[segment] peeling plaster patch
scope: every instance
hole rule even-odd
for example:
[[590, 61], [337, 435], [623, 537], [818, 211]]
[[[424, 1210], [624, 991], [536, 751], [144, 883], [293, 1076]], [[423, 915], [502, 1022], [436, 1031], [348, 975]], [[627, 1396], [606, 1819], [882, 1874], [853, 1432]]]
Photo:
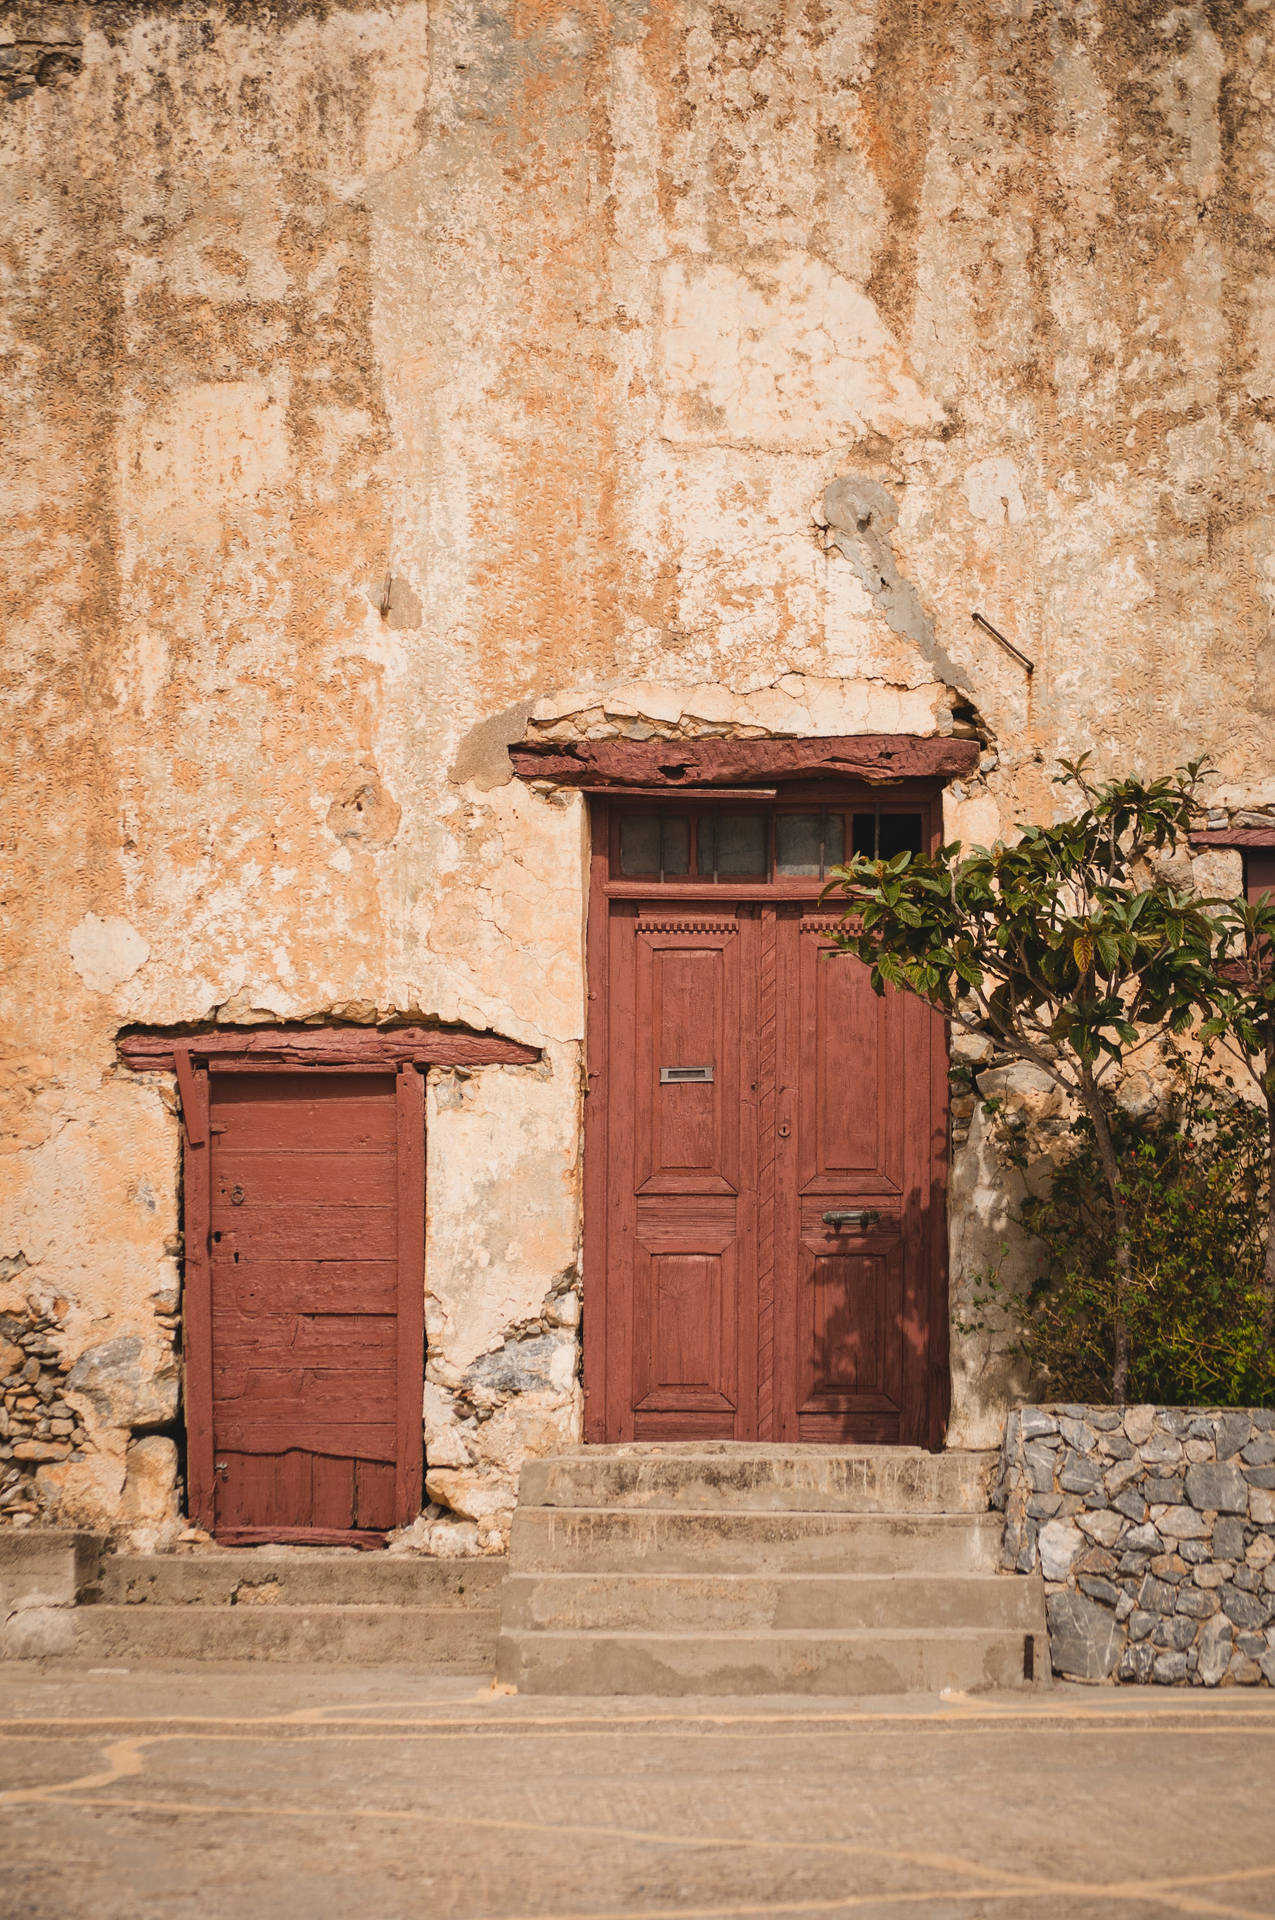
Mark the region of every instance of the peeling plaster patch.
[[526, 736], [532, 739], [625, 738], [798, 737], [877, 732], [929, 734], [951, 731], [951, 690], [932, 680], [913, 687], [881, 681], [783, 673], [771, 684], [745, 692], [713, 683], [680, 688], [635, 681], [602, 691], [574, 688], [536, 702]]
[[81, 920], [70, 936], [70, 952], [73, 963], [84, 984], [92, 991], [108, 993], [132, 977], [148, 959], [150, 950], [147, 942], [126, 919], [116, 916], [99, 917], [90, 913]]
[[341, 843], [357, 843], [371, 852], [389, 847], [395, 837], [401, 820], [401, 808], [384, 787], [375, 767], [360, 767], [347, 779], [330, 806], [327, 816], [328, 827]]
[[964, 491], [971, 511], [977, 519], [991, 525], [1016, 524], [1024, 519], [1027, 511], [1016, 466], [1012, 459], [1003, 457], [984, 460], [969, 466], [964, 477]]
[[528, 719], [536, 704], [534, 697], [526, 699], [475, 725], [460, 742], [452, 772], [452, 780], [459, 785], [471, 785], [483, 792], [509, 783], [513, 776], [505, 748], [523, 738]]
[[915, 380], [902, 351], [866, 294], [822, 261], [795, 249], [752, 262], [745, 273], [723, 264], [673, 260], [665, 273], [663, 354], [666, 385], [664, 432], [673, 441], [813, 451], [830, 447], [874, 429], [891, 433], [938, 424], [942, 412]]
[[400, 576], [391, 576], [378, 596], [370, 596], [385, 625], [394, 630], [417, 631], [422, 623], [422, 606], [419, 596], [408, 581]]
[[823, 494], [823, 510], [831, 541], [847, 560], [894, 632], [917, 646], [942, 680], [968, 692], [967, 678], [936, 641], [934, 620], [925, 609], [916, 588], [901, 573], [889, 537], [898, 520], [898, 504], [878, 482], [864, 476], [848, 474], [830, 483]]

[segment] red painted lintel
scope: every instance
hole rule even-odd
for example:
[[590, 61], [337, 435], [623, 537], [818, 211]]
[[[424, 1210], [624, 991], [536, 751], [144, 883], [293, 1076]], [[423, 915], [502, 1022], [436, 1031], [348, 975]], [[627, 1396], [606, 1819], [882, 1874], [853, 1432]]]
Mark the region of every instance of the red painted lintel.
[[491, 1064], [535, 1064], [541, 1057], [538, 1049], [510, 1040], [467, 1030], [416, 1028], [271, 1028], [223, 1029], [199, 1035], [175, 1035], [156, 1032], [125, 1033], [116, 1041], [120, 1062], [135, 1070], [178, 1070], [178, 1053], [189, 1062], [228, 1064], [232, 1060], [282, 1066], [477, 1066]]
[[526, 780], [546, 780], [562, 786], [616, 789], [644, 787], [665, 791], [780, 779], [847, 778], [875, 785], [906, 780], [944, 780], [973, 772], [983, 750], [978, 740], [950, 737], [860, 735], [805, 738], [662, 740], [535, 741], [508, 748], [515, 774]]

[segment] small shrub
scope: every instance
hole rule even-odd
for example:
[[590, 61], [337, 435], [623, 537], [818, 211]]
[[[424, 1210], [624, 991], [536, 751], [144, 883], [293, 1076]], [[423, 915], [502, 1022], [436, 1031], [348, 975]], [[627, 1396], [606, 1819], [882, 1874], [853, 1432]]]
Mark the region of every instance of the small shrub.
[[[1134, 1118], [1112, 1103], [1108, 1117], [1117, 1148], [1130, 1251], [1129, 1274], [1121, 1290], [1129, 1347], [1128, 1399], [1165, 1404], [1262, 1405], [1275, 1401], [1275, 1366], [1263, 1331], [1267, 1144], [1265, 1114], [1235, 1096], [1229, 1084], [1179, 1073], [1172, 1096], [1150, 1117]], [[1021, 1204], [1021, 1223], [1041, 1243], [1041, 1275], [1020, 1307], [1021, 1349], [1053, 1399], [1101, 1403], [1110, 1397], [1117, 1317], [1116, 1234], [1111, 1200], [1091, 1121], [1081, 1116], [1071, 1128], [1071, 1148], [1041, 1194]], [[1022, 1139], [1008, 1134], [1009, 1155], [1025, 1164]]]

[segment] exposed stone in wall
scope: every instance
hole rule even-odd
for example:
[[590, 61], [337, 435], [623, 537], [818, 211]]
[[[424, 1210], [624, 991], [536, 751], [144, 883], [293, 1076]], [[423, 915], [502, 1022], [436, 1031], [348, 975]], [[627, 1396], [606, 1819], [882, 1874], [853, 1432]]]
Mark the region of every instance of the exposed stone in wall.
[[1003, 1565], [1024, 1574], [1039, 1567], [1044, 1576], [1052, 1664], [1056, 1673], [1069, 1679], [1215, 1687], [1220, 1684], [1275, 1685], [1275, 1410], [1184, 1409], [1152, 1407], [1027, 1406], [1009, 1417], [994, 1502], [1006, 1514]]
[[39, 1467], [82, 1456], [89, 1439], [76, 1403], [66, 1397], [72, 1363], [62, 1356], [62, 1328], [56, 1315], [31, 1304], [24, 1313], [0, 1313], [0, 1387], [4, 1391], [0, 1413], [0, 1523], [28, 1525], [48, 1506], [37, 1479]]
[[16, 104], [39, 88], [56, 87], [74, 78], [82, 70], [82, 13], [77, 5], [53, 5], [12, 6], [7, 33], [0, 27], [0, 106]]

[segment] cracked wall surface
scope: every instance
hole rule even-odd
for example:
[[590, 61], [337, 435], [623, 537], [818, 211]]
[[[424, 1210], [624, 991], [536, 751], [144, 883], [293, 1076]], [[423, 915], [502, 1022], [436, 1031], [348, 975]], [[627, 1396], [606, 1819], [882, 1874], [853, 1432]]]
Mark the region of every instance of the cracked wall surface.
[[[38, 1327], [73, 1407], [71, 1453], [24, 1469], [20, 1506], [168, 1545], [180, 1534], [178, 1136], [172, 1085], [114, 1064], [121, 1025], [411, 1016], [496, 1030], [542, 1049], [541, 1066], [434, 1075], [429, 1093], [429, 1508], [415, 1536], [433, 1552], [499, 1545], [520, 1458], [576, 1436], [580, 1121], [584, 803], [509, 781], [504, 743], [526, 736], [983, 731], [980, 773], [947, 793], [948, 831], [986, 840], [1016, 817], [1050, 815], [1057, 760], [1091, 748], [1101, 770], [1214, 754], [1219, 808], [1273, 804], [1275, 7], [1113, 0], [765, 0], [727, 10], [700, 0], [369, 4], [100, 0], [8, 7], [0, 18], [6, 642], [0, 1313]], [[974, 1134], [956, 1159], [955, 1276], [1002, 1200]], [[956, 1438], [992, 1434], [1008, 1381], [958, 1338]], [[970, 617], [976, 608], [1038, 665], [1033, 679]]]

